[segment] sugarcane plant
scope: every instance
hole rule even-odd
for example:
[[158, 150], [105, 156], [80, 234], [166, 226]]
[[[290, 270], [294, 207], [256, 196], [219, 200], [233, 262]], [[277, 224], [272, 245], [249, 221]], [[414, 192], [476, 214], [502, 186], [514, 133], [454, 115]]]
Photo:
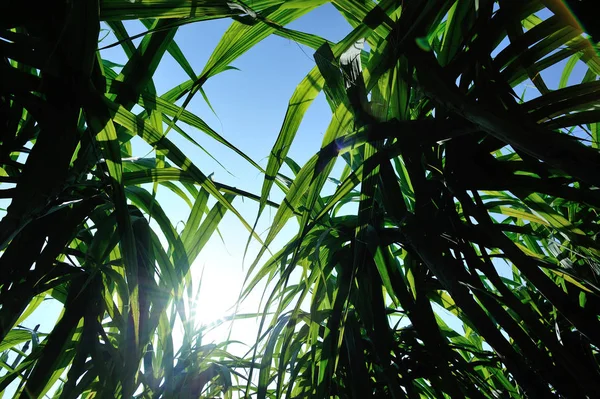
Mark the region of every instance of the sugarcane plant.
[[[247, 280], [245, 296], [265, 279], [271, 288], [256, 345], [249, 358], [261, 366], [253, 368], [246, 389], [260, 398], [425, 398], [591, 398], [600, 396], [599, 360], [600, 178], [599, 82], [600, 62], [593, 40], [561, 1], [369, 1], [333, 0], [335, 6], [355, 29], [338, 43], [321, 42], [315, 48], [315, 66], [294, 92], [266, 171], [260, 209], [264, 208], [276, 173], [286, 164], [296, 175], [274, 218], [264, 245], [269, 245], [287, 221], [295, 218], [300, 228], [288, 244], [261, 266], [256, 261]], [[323, 90], [333, 113], [320, 150], [302, 167], [287, 158], [287, 150], [311, 101]], [[341, 175], [333, 175], [335, 161], [345, 165]]]
[[[0, 393], [11, 387], [15, 397], [195, 398], [238, 395], [257, 398], [472, 397], [476, 398], [599, 397], [599, 251], [598, 231], [600, 143], [598, 102], [600, 65], [593, 38], [598, 34], [582, 2], [571, 2], [577, 18], [558, 0], [479, 0], [331, 1], [354, 29], [337, 44], [285, 26], [326, 0], [265, 0], [248, 2], [216, 0], [109, 0], [9, 2], [0, 3], [0, 196], [8, 204], [0, 223]], [[295, 90], [265, 170], [187, 108], [209, 78], [230, 68], [231, 62], [273, 33], [314, 49], [316, 65]], [[204, 345], [185, 299], [192, 299], [190, 267], [227, 212], [234, 213], [262, 248], [250, 270], [241, 300], [267, 280], [270, 289], [255, 346], [245, 357], [235, 357], [222, 345]], [[211, 180], [167, 136], [178, 133], [196, 146], [188, 128], [195, 128], [232, 150], [266, 176], [259, 196]], [[173, 39], [180, 25], [230, 17], [233, 22], [198, 75]], [[286, 156], [309, 105], [323, 91], [333, 114], [320, 151], [302, 166]], [[232, 203], [237, 196], [258, 201], [258, 219], [268, 205], [278, 207], [269, 230], [262, 240]], [[190, 78], [159, 96], [153, 82], [153, 74], [167, 51]], [[184, 229], [177, 230], [157, 198], [157, 190], [171, 190], [191, 207]], [[121, 70], [100, 55], [99, 34], [101, 23], [114, 34], [128, 59]], [[22, 326], [46, 298], [61, 304], [58, 321], [49, 330]], [[297, 220], [298, 234], [266, 261], [260, 260], [285, 224]], [[136, 47], [122, 20], [140, 19], [147, 30]], [[131, 140], [136, 135], [154, 149], [149, 155], [136, 159]], [[184, 325], [183, 341], [177, 348], [171, 336], [176, 324]], [[274, 185], [286, 196], [279, 205], [268, 201]], [[295, 174], [292, 180], [279, 175], [284, 164]], [[333, 175], [335, 162], [344, 163], [342, 175]]]

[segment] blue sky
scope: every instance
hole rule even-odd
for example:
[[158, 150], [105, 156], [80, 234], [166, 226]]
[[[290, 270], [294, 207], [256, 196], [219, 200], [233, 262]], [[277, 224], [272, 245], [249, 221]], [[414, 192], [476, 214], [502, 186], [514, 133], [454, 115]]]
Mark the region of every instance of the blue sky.
[[[216, 113], [212, 112], [199, 93], [187, 108], [200, 117], [220, 134], [264, 167], [282, 124], [289, 100], [297, 85], [315, 65], [313, 57], [314, 50], [277, 36], [270, 36], [235, 61], [232, 65], [240, 70], [230, 70], [210, 78], [203, 87]], [[257, 243], [251, 247], [243, 267], [242, 260], [248, 233], [236, 217], [228, 213], [220, 226], [221, 238], [216, 234], [199, 255], [193, 266], [193, 278], [197, 283], [202, 275], [202, 284], [198, 304], [198, 323], [208, 323], [232, 311], [248, 267], [258, 250]], [[239, 156], [196, 129], [187, 127], [186, 131], [215, 158], [227, 167], [227, 171], [202, 151], [172, 130], [168, 137], [207, 175], [213, 173], [216, 181], [259, 194], [264, 176]], [[200, 73], [231, 21], [225, 19], [202, 22], [180, 27], [175, 40], [196, 72]], [[330, 109], [321, 93], [307, 113], [289, 153], [290, 157], [301, 165], [320, 148], [323, 135], [331, 117]], [[350, 26], [333, 6], [327, 4], [290, 24], [288, 28], [313, 33], [337, 43], [351, 30]], [[160, 95], [190, 78], [168, 53], [166, 53], [153, 78], [157, 91]], [[164, 187], [159, 187], [158, 199], [179, 231], [189, 214], [189, 206]], [[31, 328], [38, 323], [50, 327], [58, 316], [59, 310], [56, 305], [45, 303], [24, 324]], [[233, 338], [252, 343], [256, 323], [247, 321], [236, 324]], [[256, 202], [236, 199], [234, 203], [248, 222], [253, 223], [258, 208]], [[121, 64], [126, 62], [125, 52], [118, 46], [102, 51], [103, 58]], [[244, 312], [258, 312], [260, 292], [256, 292], [239, 311]], [[295, 233], [295, 226], [289, 225], [271, 247], [275, 251]], [[150, 148], [137, 138], [132, 141], [134, 156], [145, 156]], [[141, 22], [129, 21], [124, 23], [130, 35], [146, 31]], [[258, 227], [259, 232], [265, 232], [274, 213], [266, 209]], [[111, 45], [116, 39], [106, 30], [101, 36], [106, 35], [99, 47]], [[217, 341], [223, 337], [223, 330], [206, 338]], [[283, 197], [274, 187], [272, 199], [276, 201]], [[140, 38], [133, 42], [139, 44]]]
[[[278, 36], [270, 36], [233, 63], [241, 71], [227, 71], [210, 79], [204, 87], [218, 117], [212, 113], [202, 98], [198, 95], [191, 103], [190, 110], [198, 114], [212, 127], [261, 165], [266, 166], [267, 158], [279, 132], [290, 98], [298, 84], [314, 66], [313, 50]], [[242, 260], [245, 243], [248, 233], [232, 215], [228, 215], [222, 224], [224, 244], [216, 236], [198, 257], [195, 267], [196, 277], [200, 268], [204, 269], [199, 305], [200, 322], [210, 321], [229, 309], [235, 302], [248, 266], [258, 249], [258, 245], [252, 246], [243, 269]], [[264, 177], [239, 157], [208, 138], [199, 137], [199, 142], [227, 167], [232, 176], [200, 151], [192, 148], [182, 140], [174, 139], [205, 173], [215, 172], [214, 179], [259, 194]], [[323, 135], [332, 115], [322, 93], [309, 109], [288, 155], [301, 165], [320, 148]], [[200, 71], [229, 22], [222, 20], [183, 27], [178, 33], [176, 39], [193, 66]], [[350, 26], [331, 5], [325, 5], [292, 23], [289, 28], [313, 33], [335, 42], [341, 40], [350, 30]], [[232, 338], [252, 343], [255, 335], [256, 321], [235, 322]], [[160, 66], [172, 70], [178, 69], [179, 75], [172, 81], [161, 81], [162, 70], [157, 71], [157, 90], [168, 89], [174, 84], [187, 79], [184, 73], [169, 60]], [[235, 204], [249, 221], [253, 222], [257, 209], [256, 203], [236, 200]], [[261, 292], [257, 291], [240, 307], [240, 312], [258, 312]], [[272, 245], [273, 250], [284, 244], [296, 231], [292, 222]], [[258, 228], [259, 233], [265, 231], [274, 213], [267, 209]], [[271, 198], [276, 201], [283, 198], [275, 187]], [[218, 341], [220, 332], [206, 338]]]
[[[232, 63], [239, 71], [227, 71], [212, 78], [203, 86], [217, 115], [213, 114], [200, 95], [196, 96], [188, 108], [202, 118], [213, 128], [262, 166], [266, 166], [267, 158], [278, 134], [285, 115], [289, 99], [298, 84], [314, 66], [313, 50], [281, 37], [270, 36]], [[258, 249], [258, 245], [252, 246], [243, 269], [242, 258], [248, 233], [234, 216], [229, 214], [224, 219], [221, 230], [224, 242], [217, 236], [204, 248], [194, 265], [194, 276], [198, 281], [201, 269], [204, 270], [198, 310], [200, 322], [207, 322], [228, 311], [235, 302], [248, 266]], [[260, 193], [263, 176], [239, 156], [192, 128], [189, 132], [202, 146], [228, 168], [227, 172], [200, 150], [174, 133], [169, 135], [205, 174], [214, 173], [215, 180], [255, 193]], [[217, 20], [181, 27], [176, 36], [176, 41], [196, 71], [200, 72], [230, 22], [226, 20]], [[321, 94], [310, 108], [299, 130], [289, 155], [301, 165], [320, 148], [323, 135], [331, 117], [330, 108]], [[343, 38], [350, 30], [350, 26], [331, 5], [324, 5], [291, 24], [290, 28], [316, 34], [336, 42]], [[155, 76], [157, 91], [161, 93], [189, 78], [170, 56], [166, 55]], [[161, 200], [174, 221], [186, 219], [188, 210], [181, 200], [163, 189]], [[249, 222], [253, 223], [257, 210], [257, 203], [237, 199], [234, 204]], [[251, 322], [236, 323], [236, 338], [251, 343], [253, 334], [248, 334]], [[272, 247], [275, 251], [293, 235], [294, 225], [285, 229]], [[243, 312], [258, 312], [259, 291], [241, 308]], [[257, 229], [262, 233], [267, 227], [273, 214], [267, 209]], [[274, 188], [272, 199], [279, 200], [283, 197]]]
[[[224, 72], [209, 79], [203, 87], [217, 115], [213, 113], [198, 93], [187, 108], [203, 119], [216, 131], [264, 167], [284, 118], [288, 102], [297, 85], [314, 66], [313, 50], [278, 36], [270, 36], [231, 64], [238, 69]], [[223, 241], [215, 234], [192, 266], [194, 281], [203, 278], [198, 304], [198, 323], [208, 323], [231, 312], [237, 298], [248, 266], [258, 249], [257, 245], [252, 246], [243, 268], [242, 261], [243, 253], [248, 234], [237, 218], [228, 213], [220, 226]], [[187, 127], [186, 131], [214, 157], [228, 167], [226, 171], [202, 151], [172, 131], [168, 135], [205, 174], [213, 173], [216, 181], [259, 194], [263, 180], [261, 173], [234, 153], [196, 129]], [[200, 73], [223, 34], [232, 21], [224, 19], [202, 22], [180, 27], [175, 40], [196, 72]], [[331, 116], [330, 109], [322, 93], [308, 110], [289, 155], [301, 165], [319, 149], [323, 135]], [[288, 28], [313, 33], [335, 42], [343, 38], [350, 30], [350, 26], [333, 6], [326, 4], [289, 25]], [[190, 78], [169, 54], [165, 55], [153, 79], [159, 95]], [[30, 328], [41, 322], [40, 332], [48, 332], [60, 314], [60, 306], [47, 300], [22, 324]], [[189, 208], [184, 202], [165, 188], [159, 188], [158, 199], [174, 224], [187, 219]], [[252, 343], [257, 330], [255, 321], [236, 322], [232, 338]], [[254, 220], [257, 210], [256, 202], [236, 200], [234, 204], [251, 224]], [[118, 46], [102, 51], [103, 58], [121, 64], [127, 62], [124, 52]], [[256, 292], [239, 311], [244, 312], [258, 312], [260, 292]], [[275, 251], [295, 233], [294, 226], [290, 226], [282, 231], [272, 247]], [[150, 149], [139, 139], [134, 139], [133, 156], [145, 156]], [[124, 24], [131, 36], [146, 30], [139, 21], [129, 21]], [[112, 44], [116, 39], [108, 30], [100, 34], [103, 39], [100, 47]], [[258, 230], [263, 231], [267, 228], [273, 214], [266, 209]], [[222, 329], [207, 336], [205, 342], [222, 340], [226, 331]], [[280, 200], [283, 196], [274, 188], [272, 200]], [[243, 348], [238, 347], [236, 351], [243, 355]], [[5, 208], [8, 204], [4, 201], [0, 207]], [[10, 386], [6, 393], [10, 396], [11, 390]], [[133, 42], [139, 44], [140, 38]]]

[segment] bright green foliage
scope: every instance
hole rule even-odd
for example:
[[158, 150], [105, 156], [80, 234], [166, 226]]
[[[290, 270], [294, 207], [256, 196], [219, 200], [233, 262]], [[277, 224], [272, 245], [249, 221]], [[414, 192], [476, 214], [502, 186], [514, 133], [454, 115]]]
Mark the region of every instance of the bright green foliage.
[[[332, 1], [357, 30], [370, 27], [366, 39], [371, 49], [362, 55], [362, 74], [348, 73], [343, 63], [351, 42], [316, 52], [317, 68], [299, 86], [296, 94], [309, 93], [309, 101], [322, 88], [335, 112], [321, 151], [299, 170], [274, 220], [267, 243], [295, 213], [301, 225], [298, 235], [250, 278], [246, 293], [261, 279], [270, 279], [275, 287], [264, 310], [276, 310], [274, 319], [265, 318], [264, 337], [257, 343], [261, 366], [257, 389], [258, 397], [418, 398], [593, 397], [600, 395], [599, 265], [600, 156], [597, 142], [599, 58], [579, 27], [558, 16], [539, 18], [542, 2], [444, 1], [390, 2]], [[305, 110], [291, 104], [267, 172], [274, 176], [283, 161], [272, 159], [289, 147], [295, 132], [289, 121], [299, 124]], [[319, 196], [338, 156], [347, 165], [332, 196]], [[533, 84], [541, 94], [526, 101], [515, 95], [521, 84]], [[577, 63], [587, 66], [584, 81], [578, 84], [569, 79]], [[301, 281], [288, 280], [294, 269], [303, 271]], [[561, 82], [546, 81], [550, 67]], [[562, 75], [556, 64], [568, 59]], [[271, 187], [266, 179], [263, 202]], [[346, 90], [339, 92], [340, 78]], [[356, 202], [357, 208], [341, 207]]]
[[[190, 398], [241, 395], [263, 398], [491, 398], [600, 397], [600, 251], [599, 56], [579, 26], [558, 0], [497, 1], [481, 0], [331, 1], [354, 29], [339, 44], [283, 27], [326, 1], [320, 0], [197, 1], [53, 0], [34, 3], [9, 1], [0, 5], [0, 178], [0, 197], [12, 200], [0, 223], [0, 392], [18, 380], [17, 397]], [[253, 237], [261, 241], [234, 206], [236, 196], [256, 200], [260, 216], [266, 205], [278, 207], [260, 255], [294, 216], [300, 227], [295, 237], [263, 264], [253, 262], [241, 300], [263, 280], [273, 283], [261, 320], [261, 333], [246, 360], [230, 355], [222, 345], [203, 345], [184, 303], [191, 290], [190, 267], [227, 212], [235, 214]], [[314, 47], [316, 65], [295, 90], [265, 170], [185, 107], [205, 82], [271, 33]], [[178, 133], [197, 146], [184, 125], [195, 127], [238, 154], [266, 175], [260, 197], [210, 180], [166, 135]], [[198, 76], [173, 39], [179, 25], [226, 17], [235, 20]], [[286, 155], [307, 109], [320, 91], [324, 91], [333, 114], [320, 150], [304, 165], [297, 165]], [[97, 52], [100, 21], [106, 20], [129, 59], [119, 75]], [[151, 77], [167, 51], [191, 78], [159, 97]], [[51, 332], [25, 329], [20, 324], [50, 296], [64, 307]], [[156, 191], [168, 188], [191, 207], [185, 228], [179, 233], [156, 198]], [[136, 48], [121, 21], [141, 18], [148, 31]], [[154, 149], [149, 158], [132, 159], [130, 140], [137, 135]], [[179, 321], [184, 327], [183, 345], [176, 349], [171, 332]], [[267, 200], [274, 184], [285, 193], [280, 205]], [[293, 181], [278, 175], [285, 162], [295, 173]], [[336, 161], [345, 165], [341, 176], [331, 176]], [[329, 180], [337, 183], [334, 194], [322, 194]], [[537, 94], [518, 97], [530, 85]], [[131, 111], [136, 104], [144, 109], [139, 115]]]

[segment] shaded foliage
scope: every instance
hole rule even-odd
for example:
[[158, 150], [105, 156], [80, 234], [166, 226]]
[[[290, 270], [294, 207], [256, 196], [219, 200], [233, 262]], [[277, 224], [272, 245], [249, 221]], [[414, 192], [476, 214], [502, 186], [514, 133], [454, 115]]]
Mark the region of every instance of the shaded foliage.
[[[261, 279], [273, 280], [274, 288], [266, 306], [280, 316], [265, 321], [266, 334], [256, 355], [262, 357], [257, 397], [475, 397], [596, 397], [600, 392], [598, 358], [598, 179], [597, 76], [600, 71], [596, 52], [579, 27], [561, 15], [542, 14], [544, 2], [443, 1], [362, 3], [351, 1], [333, 1], [371, 49], [352, 59], [354, 34], [331, 50], [315, 52], [317, 67], [297, 89], [298, 100], [309, 100], [322, 87], [334, 112], [320, 152], [301, 168], [274, 219], [267, 244], [287, 220], [298, 213], [299, 235], [254, 274], [246, 293]], [[335, 159], [340, 156], [346, 165], [333, 195], [321, 195]], [[287, 120], [301, 120], [304, 112], [290, 107], [277, 143], [291, 143], [295, 132]], [[276, 172], [283, 161], [285, 147], [275, 145], [267, 172]], [[586, 66], [581, 83], [567, 85], [575, 62]], [[559, 62], [569, 58], [556, 91]], [[346, 67], [349, 58], [362, 65], [363, 70]], [[289, 279], [295, 270], [303, 270], [300, 281]], [[529, 89], [525, 98], [514, 91]]]
[[[99, 397], [195, 397], [207, 393], [232, 392], [231, 366], [244, 367], [245, 362], [226, 353], [223, 348], [201, 345], [201, 331], [196, 331], [185, 298], [192, 300], [190, 266], [228, 211], [235, 214], [251, 229], [232, 204], [237, 196], [258, 200], [257, 196], [211, 181], [165, 135], [172, 129], [198, 145], [185, 131], [193, 126], [234, 151], [260, 170], [258, 165], [209, 127], [203, 120], [175, 104], [178, 99], [198, 92], [207, 78], [229, 68], [229, 64], [274, 29], [258, 20], [268, 17], [275, 24], [288, 22], [309, 11], [314, 5], [277, 1], [262, 1], [254, 10], [229, 1], [168, 1], [139, 3], [123, 1], [92, 0], [72, 2], [49, 1], [30, 3], [4, 2], [0, 8], [0, 107], [2, 114], [0, 153], [1, 196], [10, 201], [0, 224], [0, 340], [3, 353], [0, 392], [16, 380], [16, 396], [37, 398], [49, 394], [58, 398]], [[173, 39], [179, 25], [224, 17], [249, 18], [252, 24], [235, 22], [226, 34], [243, 40], [229, 40], [220, 45], [201, 74], [196, 74]], [[152, 78], [162, 58], [168, 51], [190, 76], [190, 80], [158, 97]], [[173, 191], [190, 205], [190, 216], [182, 232], [177, 231], [155, 198], [159, 187]], [[48, 335], [26, 329], [21, 323], [47, 299], [60, 304], [63, 311]], [[115, 64], [101, 58], [98, 41], [101, 21], [106, 21], [128, 57], [119, 74], [112, 68]], [[121, 19], [142, 19], [148, 31], [135, 47]], [[136, 135], [155, 149], [150, 158], [133, 158], [131, 139]], [[176, 323], [185, 326], [182, 347], [174, 346], [172, 332]], [[216, 199], [216, 205], [208, 206], [208, 197]], [[140, 114], [133, 111], [137, 104], [144, 109]], [[28, 340], [35, 344], [18, 349]]]

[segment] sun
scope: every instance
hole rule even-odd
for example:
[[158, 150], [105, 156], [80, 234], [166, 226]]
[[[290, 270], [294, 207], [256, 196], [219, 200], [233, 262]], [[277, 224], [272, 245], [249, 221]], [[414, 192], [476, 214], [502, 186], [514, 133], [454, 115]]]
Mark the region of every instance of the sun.
[[239, 284], [232, 284], [232, 275], [221, 270], [217, 267], [205, 267], [202, 274], [201, 281], [196, 288], [197, 293], [194, 299], [190, 301], [193, 307], [192, 312], [195, 325], [200, 328], [214, 325], [227, 320], [235, 311], [235, 307], [239, 292]]

